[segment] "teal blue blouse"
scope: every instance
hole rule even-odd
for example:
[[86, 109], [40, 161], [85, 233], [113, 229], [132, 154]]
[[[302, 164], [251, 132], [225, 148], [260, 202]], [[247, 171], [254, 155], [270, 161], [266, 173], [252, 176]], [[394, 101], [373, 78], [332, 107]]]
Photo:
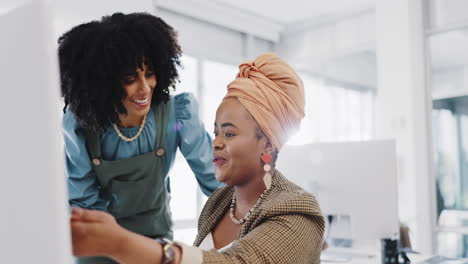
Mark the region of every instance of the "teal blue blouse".
[[[179, 149], [187, 161], [196, 178], [199, 185], [204, 194], [208, 196], [221, 185], [214, 177], [214, 167], [212, 161], [212, 139], [205, 129], [203, 123], [199, 118], [198, 105], [192, 94], [188, 93], [183, 93], [172, 97], [168, 102], [173, 104], [174, 111], [170, 117], [165, 141], [166, 158], [164, 169], [167, 185], [169, 192], [169, 178], [168, 173], [173, 163], [177, 149]], [[84, 131], [71, 112], [67, 111], [64, 115], [63, 120], [66, 161], [66, 170], [68, 178], [69, 201], [70, 205], [99, 210], [106, 210], [109, 201], [100, 198], [99, 185], [86, 148]], [[156, 146], [156, 130], [154, 109], [152, 107], [147, 117], [145, 126], [137, 139], [131, 142], [125, 142], [118, 135], [112, 126], [108, 127], [101, 137], [101, 148], [104, 160], [117, 160], [129, 158], [149, 152], [154, 151]], [[133, 137], [140, 127], [131, 128], [119, 128], [126, 137]]]

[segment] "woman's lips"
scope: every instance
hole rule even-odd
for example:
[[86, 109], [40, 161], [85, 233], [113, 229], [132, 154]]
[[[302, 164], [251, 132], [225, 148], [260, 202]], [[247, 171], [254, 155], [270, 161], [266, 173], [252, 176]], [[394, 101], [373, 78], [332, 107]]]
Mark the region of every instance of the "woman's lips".
[[226, 163], [226, 160], [223, 158], [218, 157], [214, 157], [213, 160], [213, 164], [216, 166], [221, 166]]
[[140, 107], [144, 107], [148, 105], [150, 101], [149, 98], [147, 98], [142, 100], [138, 100], [136, 99], [132, 100], [133, 103]]

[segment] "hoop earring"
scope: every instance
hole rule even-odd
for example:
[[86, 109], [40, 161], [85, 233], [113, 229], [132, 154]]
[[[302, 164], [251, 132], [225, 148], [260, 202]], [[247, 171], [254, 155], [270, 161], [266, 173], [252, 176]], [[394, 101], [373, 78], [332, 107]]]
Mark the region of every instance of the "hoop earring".
[[272, 155], [267, 154], [263, 154], [261, 157], [262, 161], [265, 163], [264, 168], [265, 174], [263, 178], [263, 181], [266, 187], [266, 189], [270, 189], [271, 188], [272, 178], [271, 174], [269, 173], [271, 169], [270, 162], [272, 158]]

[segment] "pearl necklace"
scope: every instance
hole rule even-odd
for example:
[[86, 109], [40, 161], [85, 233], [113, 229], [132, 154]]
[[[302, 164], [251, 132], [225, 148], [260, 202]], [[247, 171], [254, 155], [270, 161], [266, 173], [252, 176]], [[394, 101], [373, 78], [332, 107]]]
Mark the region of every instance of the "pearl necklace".
[[258, 206], [262, 201], [266, 195], [269, 189], [265, 189], [265, 190], [260, 196], [256, 203], [248, 212], [242, 219], [237, 219], [234, 214], [235, 209], [236, 199], [235, 195], [233, 193], [233, 196], [230, 207], [230, 217], [232, 221], [236, 224], [241, 225], [245, 223], [252, 213]]
[[127, 137], [122, 134], [117, 125], [117, 124], [114, 123], [114, 128], [117, 133], [121, 139], [122, 139], [127, 142], [129, 142], [133, 141], [139, 137], [144, 127], [146, 122], [147, 115], [146, 113], [143, 119], [142, 123], [138, 131], [135, 136], [134, 136], [130, 138]]

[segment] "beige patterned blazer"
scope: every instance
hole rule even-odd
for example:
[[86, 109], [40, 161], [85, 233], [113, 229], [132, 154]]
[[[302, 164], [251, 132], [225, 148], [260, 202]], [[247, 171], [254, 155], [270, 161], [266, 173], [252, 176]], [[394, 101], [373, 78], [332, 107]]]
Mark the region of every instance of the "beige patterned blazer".
[[[203, 251], [203, 263], [279, 263], [283, 264], [292, 263], [296, 264], [303, 263], [309, 263], [316, 264], [320, 263], [320, 254], [322, 246], [324, 227], [324, 221], [318, 204], [314, 196], [306, 192], [298, 186], [287, 180], [278, 170], [274, 172], [271, 190], [256, 210], [252, 213], [243, 226], [237, 240], [234, 241], [231, 247], [221, 252], [215, 250]], [[229, 208], [234, 189], [231, 185], [216, 190], [207, 201], [200, 216], [198, 224], [198, 234], [193, 246], [199, 246], [203, 240], [214, 228]]]

